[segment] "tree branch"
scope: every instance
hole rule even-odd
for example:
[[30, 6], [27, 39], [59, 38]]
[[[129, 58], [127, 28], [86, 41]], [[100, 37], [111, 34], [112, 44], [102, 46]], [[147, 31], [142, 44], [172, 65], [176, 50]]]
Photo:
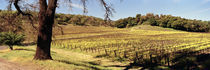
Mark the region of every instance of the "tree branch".
[[87, 0], [81, 0], [83, 7], [83, 12], [84, 14], [88, 13], [87, 6]]
[[14, 3], [14, 5], [17, 11], [18, 11], [18, 15], [21, 14], [25, 16], [32, 16], [32, 15], [28, 13], [24, 13], [20, 8], [18, 4], [20, 0], [15, 0]]
[[[21, 10], [19, 5], [18, 5], [20, 0], [14, 0], [14, 4], [15, 7], [18, 12], [17, 15], [23, 14], [21, 15], [26, 16], [27, 16], [30, 21], [31, 25], [32, 23], [33, 28], [37, 29], [36, 30], [38, 29], [34, 26], [32, 17], [34, 17], [29, 13], [25, 13]], [[9, 0], [12, 1], [13, 1], [13, 0]], [[12, 2], [11, 1], [11, 3], [12, 3]]]
[[12, 4], [13, 0], [9, 0], [9, 6], [8, 4], [7, 8], [10, 12], [12, 9]]
[[106, 21], [111, 19], [110, 18], [112, 15], [113, 17], [113, 12], [114, 12], [116, 11], [103, 0], [100, 0], [101, 3], [105, 9], [105, 19]]

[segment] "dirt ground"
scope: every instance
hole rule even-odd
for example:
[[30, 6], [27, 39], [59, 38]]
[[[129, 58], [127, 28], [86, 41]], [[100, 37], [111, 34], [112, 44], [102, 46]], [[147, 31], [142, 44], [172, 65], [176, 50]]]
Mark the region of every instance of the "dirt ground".
[[8, 49], [7, 48], [7, 46], [0, 46], [0, 50]]
[[[33, 65], [28, 64], [30, 65], [23, 65], [16, 63], [8, 61], [4, 59], [1, 59], [0, 57], [0, 70], [43, 70], [41, 68]], [[0, 46], [0, 50], [8, 49], [7, 48], [7, 46]]]

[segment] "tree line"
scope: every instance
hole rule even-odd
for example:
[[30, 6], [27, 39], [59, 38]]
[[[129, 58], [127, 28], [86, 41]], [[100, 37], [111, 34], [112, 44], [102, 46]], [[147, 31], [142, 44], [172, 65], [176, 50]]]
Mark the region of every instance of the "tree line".
[[174, 29], [187, 31], [194, 32], [209, 32], [210, 30], [210, 22], [208, 21], [195, 20], [194, 18], [194, 20], [178, 17], [170, 15], [154, 15], [153, 13], [149, 13], [145, 15], [137, 14], [136, 17], [130, 17], [122, 19], [120, 19], [116, 21], [115, 21], [113, 25], [116, 27], [121, 28], [126, 28], [135, 26], [140, 25], [147, 25], [158, 26], [166, 28], [172, 28]]
[[[92, 17], [94, 16], [79, 15], [67, 14], [57, 13], [59, 14], [55, 14], [55, 24], [64, 25], [70, 24], [82, 26], [109, 26], [102, 18]], [[28, 21], [27, 17], [22, 16], [18, 16], [14, 15], [18, 12], [15, 11], [12, 11], [0, 10], [0, 21], [1, 25], [0, 32], [15, 32], [15, 33], [17, 32], [24, 31], [23, 27], [22, 27], [24, 23], [29, 23], [29, 19]], [[34, 17], [33, 19], [35, 26], [38, 22], [38, 16], [32, 16]], [[34, 15], [36, 15], [39, 13], [35, 12], [30, 12]]]
[[[174, 29], [187, 31], [194, 32], [209, 32], [210, 30], [210, 21], [193, 20], [179, 17], [174, 16], [170, 15], [154, 15], [153, 13], [149, 13], [145, 15], [138, 14], [134, 17], [130, 17], [122, 19], [121, 19], [114, 21], [110, 21], [111, 25], [106, 23], [103, 19], [91, 16], [81, 15], [77, 15], [67, 14], [57, 13], [59, 14], [55, 14], [55, 24], [64, 25], [70, 24], [82, 26], [108, 26], [120, 28], [127, 28], [139, 25], [147, 25], [158, 26], [166, 28], [172, 28]], [[22, 24], [27, 23], [25, 22], [29, 20], [22, 16], [19, 16], [15, 18], [14, 17], [15, 11], [8, 11], [2, 10], [1, 9], [0, 14], [1, 20], [0, 18], [1, 26], [0, 31], [3, 32], [7, 31], [6, 32], [10, 31], [11, 32], [15, 32], [24, 31], [22, 27], [21, 28]], [[38, 23], [38, 19], [32, 19], [36, 22], [34, 23]], [[33, 14], [38, 14], [35, 12], [33, 12]]]
[[57, 23], [61, 25], [71, 24], [75, 25], [86, 26], [107, 26], [107, 25], [103, 19], [91, 16], [79, 15], [64, 14], [60, 13], [61, 14], [56, 14], [55, 17], [56, 24]]

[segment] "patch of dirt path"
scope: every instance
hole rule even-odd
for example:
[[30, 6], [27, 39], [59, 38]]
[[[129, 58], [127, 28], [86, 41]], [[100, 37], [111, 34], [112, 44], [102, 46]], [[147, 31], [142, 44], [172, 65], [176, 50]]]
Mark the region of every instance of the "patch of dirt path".
[[18, 64], [9, 62], [5, 60], [1, 59], [0, 60], [0, 70], [26, 70], [21, 68], [23, 67], [20, 67]]
[[7, 46], [0, 46], [0, 50], [8, 49], [7, 48]]
[[2, 59], [0, 59], [0, 70], [43, 70], [43, 68], [39, 66], [31, 64], [23, 65], [18, 63], [10, 62], [6, 60]]
[[[0, 57], [0, 70], [42, 70], [42, 68], [38, 66], [31, 64], [29, 64], [25, 65], [27, 64], [23, 65], [18, 63], [12, 62], [6, 61], [8, 60], [2, 59]], [[7, 46], [0, 46], [0, 50], [4, 50], [7, 49]]]

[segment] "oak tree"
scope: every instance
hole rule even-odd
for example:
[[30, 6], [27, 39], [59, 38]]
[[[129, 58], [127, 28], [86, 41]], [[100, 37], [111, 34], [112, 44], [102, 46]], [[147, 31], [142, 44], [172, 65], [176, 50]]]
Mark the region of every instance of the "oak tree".
[[[45, 60], [52, 59], [50, 51], [52, 38], [52, 32], [53, 28], [54, 20], [56, 9], [58, 5], [58, 0], [39, 0], [38, 2], [39, 8], [38, 23], [39, 21], [38, 32], [37, 47], [35, 56], [34, 57], [35, 60]], [[32, 16], [31, 14], [27, 13], [26, 13], [22, 10], [21, 5], [18, 5], [23, 1], [31, 1], [29, 0], [9, 0], [9, 4], [8, 8], [11, 8], [12, 4], [13, 4], [18, 12], [17, 16], [18, 15], [22, 14], [20, 15], [28, 16], [29, 18], [29, 20]], [[105, 2], [105, 0], [96, 0], [94, 1], [98, 1], [102, 6], [105, 10], [105, 16], [106, 20], [109, 20], [109, 17], [113, 15], [111, 14], [115, 11], [114, 10], [110, 5]], [[84, 13], [87, 13], [87, 1], [89, 0], [74, 0], [76, 1], [80, 1], [83, 6]], [[72, 3], [72, 0], [66, 0], [70, 3]]]

